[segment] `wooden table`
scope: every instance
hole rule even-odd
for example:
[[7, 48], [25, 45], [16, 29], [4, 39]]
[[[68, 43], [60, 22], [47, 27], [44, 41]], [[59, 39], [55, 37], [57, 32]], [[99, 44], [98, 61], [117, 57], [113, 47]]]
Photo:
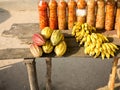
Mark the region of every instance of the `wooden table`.
[[[1, 49], [0, 52], [0, 60], [9, 59], [15, 59], [24, 58], [24, 62], [27, 68], [28, 76], [31, 90], [39, 90], [37, 79], [36, 72], [35, 58], [34, 58], [29, 49], [29, 46], [28, 48], [24, 47], [26, 48], [13, 48]], [[22, 43], [26, 44], [28, 45], [32, 43], [32, 42], [31, 38], [34, 33], [40, 33], [39, 26], [37, 23], [26, 23], [28, 24], [22, 23], [24, 24], [14, 24], [12, 25], [10, 30], [4, 31], [2, 34], [2, 36], [9, 38], [10, 37], [16, 37], [22, 41]], [[65, 37], [65, 41], [66, 41], [68, 47], [67, 50], [66, 54], [62, 57], [79, 57], [92, 58], [89, 56], [84, 54], [83, 52], [84, 48], [83, 47], [79, 47], [78, 43], [76, 43], [75, 38], [71, 36], [71, 30], [63, 30], [62, 33], [64, 33]], [[57, 58], [55, 55], [55, 53], [50, 53], [52, 54], [43, 54], [43, 56], [39, 58], [45, 58], [46, 62], [47, 69], [46, 76], [46, 90], [51, 90], [51, 82], [52, 82], [51, 78], [51, 74], [52, 62], [51, 63], [52, 57], [56, 57]], [[119, 46], [120, 46], [120, 39], [113, 37], [116, 35], [116, 31], [114, 30], [112, 31], [102, 33], [105, 34], [109, 39], [112, 42]], [[120, 51], [118, 51], [116, 55], [117, 59], [114, 60], [117, 61], [118, 61], [118, 57], [120, 57]], [[115, 65], [113, 64], [115, 67], [116, 65], [115, 63]], [[114, 71], [117, 69], [112, 70]], [[112, 79], [113, 81], [115, 80], [113, 79]], [[9, 54], [7, 53], [10, 52]], [[114, 73], [116, 76], [115, 72]]]

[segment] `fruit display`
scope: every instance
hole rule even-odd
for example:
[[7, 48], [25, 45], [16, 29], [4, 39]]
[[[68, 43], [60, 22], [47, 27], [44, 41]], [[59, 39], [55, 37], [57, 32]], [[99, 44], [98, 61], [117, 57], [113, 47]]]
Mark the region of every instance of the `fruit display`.
[[101, 30], [102, 28], [103, 30], [105, 25], [104, 24], [105, 22], [105, 18], [104, 20], [105, 16], [105, 1], [103, 0], [98, 0], [97, 3], [97, 7], [98, 7], [97, 11], [96, 20], [96, 28]]
[[58, 22], [57, 17], [57, 2], [54, 0], [50, 0], [49, 5], [49, 25], [51, 29], [57, 29]]
[[92, 26], [94, 26], [99, 30], [105, 30], [109, 31], [110, 30], [117, 29], [117, 24], [119, 21], [120, 7], [120, 0], [76, 0], [71, 0], [67, 1], [63, 0], [58, 1], [54, 0], [51, 0], [47, 2], [45, 0], [41, 0], [38, 5], [39, 17], [39, 22], [40, 30], [41, 30], [45, 27], [49, 26], [50, 28], [54, 30], [56, 29], [63, 30], [67, 29], [71, 30], [73, 26], [73, 24], [77, 21], [82, 23], [80, 24], [87, 23]]
[[106, 10], [105, 23], [105, 30], [113, 30], [114, 25], [114, 21], [115, 15], [114, 16], [115, 12], [115, 1], [113, 0], [107, 0], [106, 5]]
[[41, 48], [42, 47], [39, 47], [35, 44], [31, 44], [30, 49], [31, 52], [34, 57], [38, 57], [42, 56], [43, 52]]
[[50, 27], [44, 27], [46, 28], [42, 29], [41, 33], [45, 39], [49, 39], [50, 38], [53, 31]]
[[43, 46], [42, 47], [44, 53], [51, 53], [53, 50], [53, 46], [51, 42], [49, 41], [51, 40], [47, 40]]
[[88, 0], [87, 3], [87, 21], [86, 21], [89, 25], [94, 26], [95, 26], [95, 7], [96, 1], [94, 0]]
[[47, 22], [49, 21], [48, 14], [48, 9], [47, 11], [48, 7], [48, 3], [46, 1], [42, 0], [40, 0], [39, 4], [38, 5], [39, 17], [39, 21], [40, 29], [42, 29], [50, 24]]
[[81, 24], [86, 22], [86, 8], [87, 4], [85, 0], [78, 0], [77, 3], [77, 8], [76, 12], [77, 18], [77, 22], [80, 22]]
[[45, 44], [45, 40], [41, 34], [34, 34], [32, 38], [33, 42], [37, 45], [40, 46]]
[[33, 40], [33, 44], [31, 44], [30, 49], [31, 52], [34, 57], [38, 57], [42, 56], [43, 53], [47, 54], [52, 53], [53, 49], [57, 57], [58, 56], [63, 56], [65, 53], [67, 49], [67, 45], [64, 40], [64, 36], [60, 30], [53, 30], [49, 28], [51, 27], [45, 27], [42, 31], [41, 29], [41, 34], [37, 33], [33, 35], [32, 40]]
[[60, 0], [58, 3], [58, 8], [57, 6], [58, 12], [57, 10], [58, 14], [58, 27], [61, 31], [62, 30], [66, 29], [66, 12], [67, 4], [64, 0]]
[[75, 12], [76, 6], [76, 2], [74, 0], [70, 0], [68, 3], [68, 29], [72, 29], [73, 25], [76, 20], [76, 10]]
[[55, 52], [57, 56], [63, 56], [67, 49], [67, 45], [66, 45], [65, 41], [61, 41], [58, 45], [55, 46], [54, 52]]
[[101, 56], [103, 60], [106, 56], [107, 58], [108, 59], [109, 59], [111, 55], [113, 57], [115, 52], [119, 49], [115, 44], [109, 42], [109, 40], [103, 35], [99, 33], [96, 33], [96, 28], [88, 25], [87, 23], [81, 24], [78, 22], [77, 21], [73, 27], [72, 31], [72, 35], [75, 36], [76, 40], [76, 41], [80, 43], [80, 45], [84, 45], [84, 53], [90, 55], [90, 56], [94, 56], [94, 58], [96, 58], [101, 55]]
[[57, 45], [60, 41], [64, 39], [64, 37], [60, 30], [54, 30], [52, 34], [50, 39], [51, 41], [53, 46]]

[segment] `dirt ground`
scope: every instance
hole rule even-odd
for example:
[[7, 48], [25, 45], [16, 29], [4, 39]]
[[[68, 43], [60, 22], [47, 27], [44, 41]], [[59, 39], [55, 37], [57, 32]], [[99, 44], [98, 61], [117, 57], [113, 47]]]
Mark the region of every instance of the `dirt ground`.
[[[37, 4], [37, 0], [18, 0], [20, 1], [16, 0], [0, 0], [0, 34], [5, 30], [9, 30], [10, 29], [12, 24], [17, 23], [38, 23], [38, 17]], [[0, 39], [1, 43], [0, 45], [0, 49], [11, 48], [11, 47], [13, 48], [20, 47], [18, 48], [27, 47], [29, 46], [22, 44], [23, 45], [19, 45], [20, 41], [20, 40], [14, 37], [13, 39], [13, 37], [9, 38], [3, 37], [0, 35]], [[0, 67], [10, 64], [17, 63], [15, 62], [20, 62], [23, 60], [21, 59], [17, 60], [13, 60], [15, 61], [8, 60], [0, 61]]]

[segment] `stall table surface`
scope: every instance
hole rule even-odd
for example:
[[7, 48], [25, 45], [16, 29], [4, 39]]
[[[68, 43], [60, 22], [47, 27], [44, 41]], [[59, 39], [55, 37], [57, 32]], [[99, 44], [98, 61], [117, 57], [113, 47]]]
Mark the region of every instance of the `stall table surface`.
[[[30, 44], [32, 44], [32, 35], [35, 33], [40, 33], [39, 24], [37, 23], [23, 23], [21, 24], [13, 24], [10, 29], [11, 30], [5, 30], [2, 34], [3, 37], [8, 37], [6, 38], [13, 37], [17, 37], [22, 43], [20, 44], [24, 44], [28, 45], [28, 47], [20, 48], [14, 48], [0, 49], [0, 60], [11, 59], [16, 59], [23, 58], [26, 66], [27, 68], [28, 76], [31, 90], [37, 90], [39, 89], [37, 80], [36, 73], [35, 59], [31, 53], [29, 47]], [[63, 57], [67, 58], [68, 57], [79, 57], [90, 58], [94, 58], [89, 56], [83, 53], [84, 49], [83, 46], [79, 46], [75, 39], [71, 34], [71, 30], [61, 30], [65, 37], [65, 40], [67, 44], [67, 51]], [[54, 52], [50, 53], [52, 54], [43, 54], [43, 56], [39, 58], [45, 58], [46, 62], [47, 69], [46, 76], [46, 90], [51, 90], [52, 85], [51, 84], [52, 80], [51, 79], [51, 75], [52, 61], [51, 63], [52, 58], [57, 58]], [[108, 37], [108, 39], [119, 47], [120, 47], [120, 38], [119, 40], [116, 36], [116, 31], [114, 30], [110, 31], [106, 31], [101, 33]], [[116, 62], [120, 56], [120, 50], [119, 50], [116, 55], [115, 58]], [[10, 52], [9, 54], [7, 53]], [[101, 58], [100, 56], [99, 58]]]

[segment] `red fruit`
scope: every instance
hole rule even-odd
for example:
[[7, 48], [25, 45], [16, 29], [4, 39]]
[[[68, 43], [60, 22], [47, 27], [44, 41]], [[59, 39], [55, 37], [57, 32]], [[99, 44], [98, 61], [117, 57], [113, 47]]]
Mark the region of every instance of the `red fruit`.
[[41, 34], [34, 34], [32, 38], [33, 41], [36, 45], [41, 46], [45, 44], [45, 40]]
[[39, 47], [35, 44], [31, 44], [30, 49], [31, 52], [34, 57], [38, 57], [42, 56], [43, 52], [41, 48], [42, 47]]

